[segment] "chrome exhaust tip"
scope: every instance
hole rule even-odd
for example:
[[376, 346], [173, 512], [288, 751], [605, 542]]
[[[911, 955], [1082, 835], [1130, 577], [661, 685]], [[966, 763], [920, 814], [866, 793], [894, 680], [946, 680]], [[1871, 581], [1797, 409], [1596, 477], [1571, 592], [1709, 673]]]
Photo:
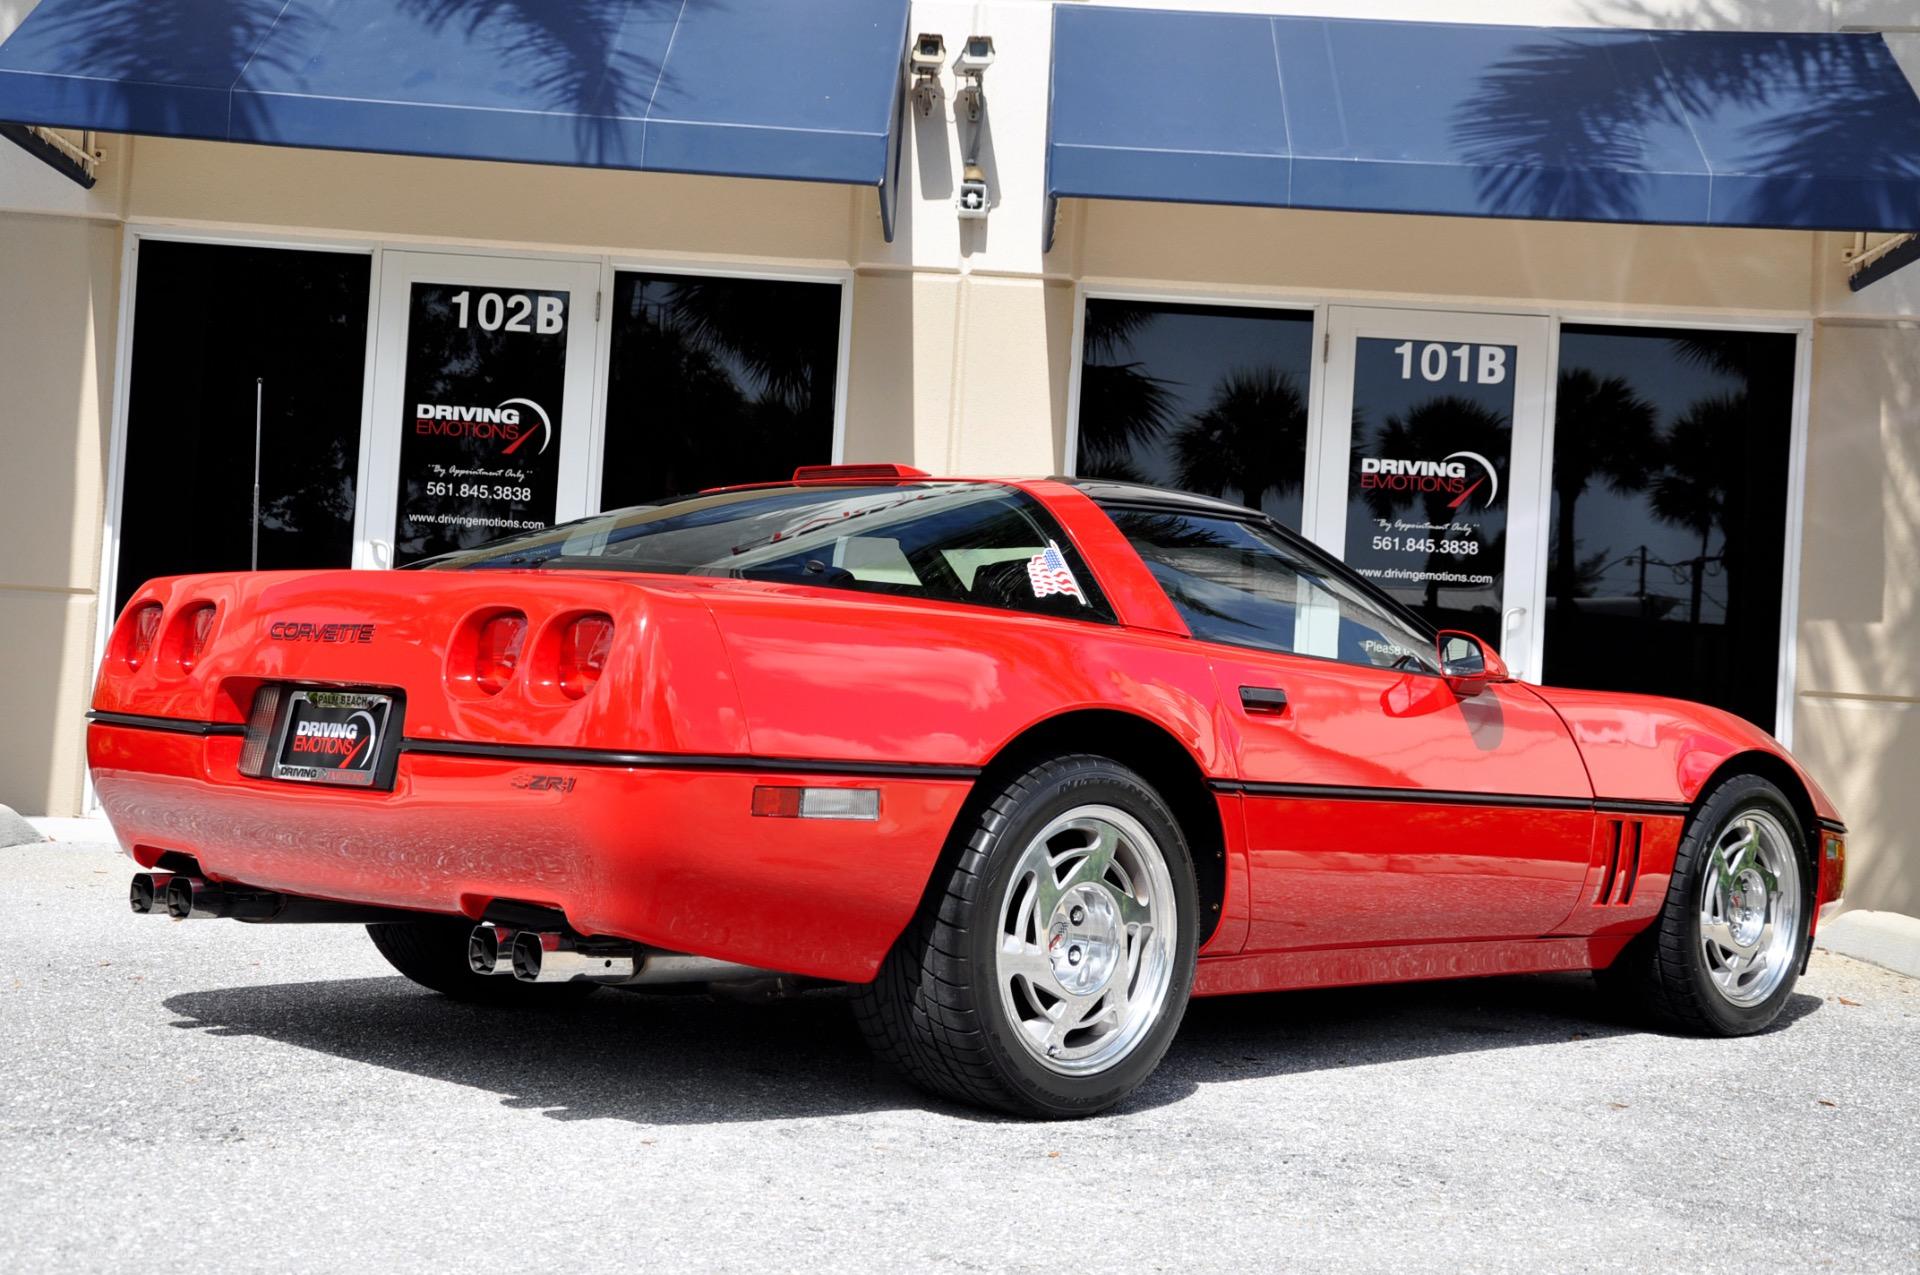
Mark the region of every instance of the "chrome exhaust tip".
[[133, 875], [129, 890], [129, 901], [132, 912], [139, 915], [167, 914], [166, 894], [174, 874], [163, 872], [142, 872]]
[[219, 918], [223, 913], [216, 904], [219, 892], [202, 879], [175, 873], [167, 883], [164, 892], [165, 912], [174, 920]]
[[483, 924], [475, 927], [468, 938], [468, 964], [473, 973], [485, 976], [514, 975], [513, 948], [517, 932], [509, 928], [492, 924]]
[[512, 973], [521, 982], [549, 984], [580, 980], [615, 983], [629, 981], [634, 977], [638, 963], [633, 945], [615, 941], [582, 945], [581, 941], [557, 932], [522, 931], [515, 935], [511, 951]]

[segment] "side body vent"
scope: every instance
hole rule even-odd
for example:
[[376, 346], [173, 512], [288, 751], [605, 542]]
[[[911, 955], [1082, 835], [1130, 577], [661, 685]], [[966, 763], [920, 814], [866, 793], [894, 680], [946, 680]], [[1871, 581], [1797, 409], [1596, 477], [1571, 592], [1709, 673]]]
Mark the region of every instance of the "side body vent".
[[1594, 904], [1598, 906], [1621, 906], [1631, 902], [1639, 874], [1643, 837], [1643, 822], [1631, 819], [1612, 819], [1607, 821], [1607, 851], [1602, 879]]

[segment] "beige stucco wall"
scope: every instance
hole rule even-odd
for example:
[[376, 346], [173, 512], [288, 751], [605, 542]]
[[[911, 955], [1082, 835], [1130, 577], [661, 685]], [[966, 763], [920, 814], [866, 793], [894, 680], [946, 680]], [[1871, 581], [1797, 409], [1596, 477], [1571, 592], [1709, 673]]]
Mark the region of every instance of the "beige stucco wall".
[[1795, 751], [1833, 797], [1850, 826], [1850, 905], [1920, 914], [1920, 764], [1920, 432], [1920, 323], [1855, 321], [1822, 323], [1816, 328], [1811, 443], [1808, 454], [1799, 631], [1799, 675], [1795, 711]]
[[1522, 304], [1526, 308], [1577, 306], [1806, 316], [1814, 286], [1813, 238], [1805, 233], [1361, 214], [1115, 201], [1067, 201], [1054, 257], [1063, 258], [1069, 272], [1089, 280], [1234, 291], [1279, 289], [1306, 299], [1398, 299], [1426, 305]]
[[0, 803], [30, 812], [77, 813], [83, 792], [83, 718], [91, 683], [97, 582], [103, 521], [104, 461], [110, 414], [121, 230], [115, 224], [67, 218], [0, 215], [0, 453], [0, 545], [0, 632], [0, 719], [10, 725], [0, 736]]

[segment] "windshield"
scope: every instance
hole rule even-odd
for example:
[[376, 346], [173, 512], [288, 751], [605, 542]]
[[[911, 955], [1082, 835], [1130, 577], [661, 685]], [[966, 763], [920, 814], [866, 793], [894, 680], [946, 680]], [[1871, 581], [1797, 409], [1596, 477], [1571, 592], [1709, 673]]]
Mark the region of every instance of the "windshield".
[[776, 580], [1107, 621], [1112, 614], [1070, 542], [1040, 503], [1017, 489], [990, 483], [927, 482], [911, 484], [815, 485], [720, 492], [656, 506], [619, 510], [417, 563], [429, 570], [572, 568]]

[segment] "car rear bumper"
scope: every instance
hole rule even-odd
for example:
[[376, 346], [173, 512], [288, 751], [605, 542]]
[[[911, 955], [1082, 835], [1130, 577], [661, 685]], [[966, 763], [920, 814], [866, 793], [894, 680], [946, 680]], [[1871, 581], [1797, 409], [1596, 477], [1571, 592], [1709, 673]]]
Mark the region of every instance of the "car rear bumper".
[[[969, 778], [785, 772], [744, 757], [739, 768], [607, 765], [402, 752], [392, 792], [325, 787], [246, 778], [237, 769], [243, 740], [95, 721], [89, 728], [89, 754], [96, 790], [124, 848], [145, 867], [169, 850], [190, 854], [210, 877], [288, 893], [477, 917], [497, 898], [557, 907], [581, 933], [621, 937], [675, 951], [828, 979], [868, 981], [915, 909], [946, 837], [972, 785]], [[797, 785], [878, 789], [879, 817], [873, 820], [769, 818], [751, 814], [756, 785]]]

